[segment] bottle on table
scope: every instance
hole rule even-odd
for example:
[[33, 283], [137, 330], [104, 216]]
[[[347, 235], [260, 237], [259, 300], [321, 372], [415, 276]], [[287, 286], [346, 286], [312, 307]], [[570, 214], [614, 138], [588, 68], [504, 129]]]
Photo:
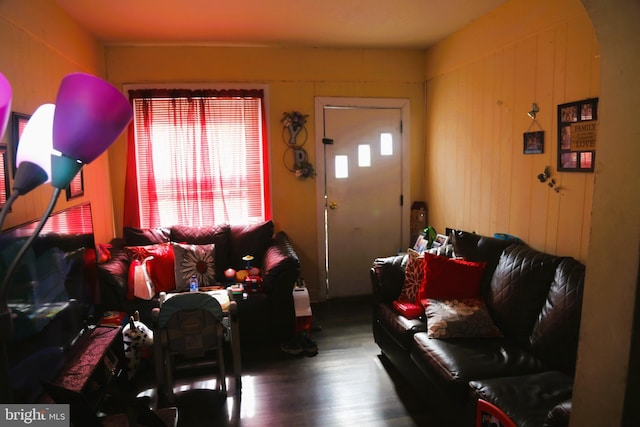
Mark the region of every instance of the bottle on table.
[[199, 288], [198, 280], [197, 279], [195, 275], [192, 275], [192, 276], [189, 283], [189, 288], [190, 292], [198, 292]]

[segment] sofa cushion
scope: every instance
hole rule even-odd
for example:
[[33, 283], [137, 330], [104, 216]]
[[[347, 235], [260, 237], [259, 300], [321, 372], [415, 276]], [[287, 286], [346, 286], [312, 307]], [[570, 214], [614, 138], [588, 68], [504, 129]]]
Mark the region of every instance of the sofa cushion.
[[198, 245], [211, 244], [215, 244], [215, 262], [216, 268], [215, 272], [217, 282], [224, 282], [224, 271], [230, 267], [229, 256], [230, 245], [229, 241], [230, 237], [230, 228], [229, 224], [221, 224], [204, 227], [196, 227], [175, 225], [170, 228], [170, 237], [172, 242], [194, 244]]
[[521, 376], [504, 377], [471, 381], [469, 385], [473, 394], [476, 399], [481, 398], [500, 408], [517, 426], [543, 426], [550, 412], [559, 404], [563, 403], [572, 396], [573, 378], [557, 371], [547, 371], [539, 373]]
[[429, 298], [434, 299], [446, 299], [475, 298], [480, 296], [480, 287], [486, 263], [482, 262], [473, 262], [460, 259], [453, 259], [428, 253], [424, 253], [424, 259], [425, 277], [423, 290], [419, 296], [420, 300]]
[[464, 231], [455, 231], [452, 235], [451, 241], [454, 247], [454, 252], [457, 257], [461, 257], [469, 261], [480, 262], [486, 262], [487, 264], [484, 273], [482, 285], [482, 292], [486, 291], [490, 285], [491, 279], [502, 253], [506, 248], [514, 243], [510, 241], [484, 236], [477, 234]]
[[258, 224], [244, 225], [231, 225], [230, 236], [230, 242], [229, 261], [231, 267], [237, 270], [243, 270], [246, 266], [246, 262], [242, 258], [247, 255], [253, 256], [252, 266], [261, 267], [264, 259], [264, 255], [267, 249], [273, 243], [274, 227], [274, 223], [270, 220]]
[[154, 285], [157, 293], [164, 292], [169, 292], [175, 289], [175, 278], [174, 267], [175, 261], [173, 247], [169, 242], [160, 244], [139, 246], [126, 246], [125, 250], [128, 256], [132, 260], [137, 260], [142, 261], [148, 257], [153, 256], [153, 259], [147, 262], [147, 265], [150, 278]]
[[435, 382], [440, 389], [459, 405], [465, 404], [469, 392], [468, 381], [473, 380], [491, 378], [502, 376], [524, 375], [543, 371], [545, 367], [542, 362], [518, 343], [504, 338], [456, 338], [445, 340], [429, 338], [427, 332], [420, 332], [413, 335], [413, 344], [410, 351], [410, 356], [419, 369]]
[[429, 338], [445, 339], [450, 338], [473, 337], [500, 337], [503, 335], [493, 322], [483, 301], [479, 299], [469, 298], [464, 299], [441, 300], [433, 299], [428, 299], [423, 301], [427, 318], [427, 331]]
[[525, 245], [513, 244], [505, 249], [501, 256], [493, 276], [485, 301], [494, 321], [505, 336], [513, 337], [524, 345], [529, 346], [529, 337], [547, 296], [557, 266], [561, 258], [537, 251]]
[[425, 279], [425, 257], [413, 249], [408, 249], [408, 261], [405, 270], [405, 275], [403, 287], [398, 300], [404, 302], [419, 303], [419, 296], [420, 290], [424, 287]]
[[215, 244], [209, 244], [201, 245], [181, 243], [173, 243], [173, 248], [175, 259], [175, 284], [176, 290], [181, 291], [189, 290], [189, 283], [192, 276], [195, 275], [198, 281], [199, 287], [215, 286], [217, 282], [215, 278]]
[[134, 227], [123, 227], [123, 237], [127, 246], [142, 246], [162, 243], [166, 243], [170, 241], [170, 233], [169, 229], [160, 227], [158, 228], [147, 228], [143, 229]]
[[576, 360], [580, 325], [585, 266], [573, 258], [565, 258], [560, 263], [557, 269], [545, 303], [539, 315], [530, 338], [532, 351], [555, 369], [560, 370], [570, 375], [574, 373]]

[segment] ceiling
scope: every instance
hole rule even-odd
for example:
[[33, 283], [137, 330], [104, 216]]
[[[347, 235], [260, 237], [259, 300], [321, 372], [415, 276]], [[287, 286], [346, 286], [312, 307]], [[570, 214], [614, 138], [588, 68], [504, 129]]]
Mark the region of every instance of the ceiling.
[[425, 49], [505, 2], [505, 0], [325, 0], [321, 2], [309, 0], [179, 0], [54, 0], [62, 8], [85, 29], [106, 45], [156, 45], [195, 44], [227, 46], [265, 46], [304, 47]]

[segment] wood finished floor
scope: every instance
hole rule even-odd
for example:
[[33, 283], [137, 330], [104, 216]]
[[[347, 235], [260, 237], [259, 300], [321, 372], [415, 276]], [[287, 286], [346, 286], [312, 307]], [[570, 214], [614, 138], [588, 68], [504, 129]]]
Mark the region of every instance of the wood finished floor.
[[[325, 302], [313, 305], [314, 325], [322, 327], [312, 333], [312, 339], [318, 344], [319, 352], [314, 357], [288, 355], [276, 348], [243, 349], [243, 380], [241, 394], [237, 395], [234, 381], [230, 381], [227, 399], [207, 389], [215, 385], [205, 377], [180, 378], [177, 383], [183, 390], [176, 393], [180, 427], [223, 426], [423, 426], [433, 427], [445, 425], [431, 417], [424, 408], [424, 404], [414, 397], [414, 393], [398, 378], [393, 368], [389, 366], [373, 339], [371, 329], [371, 307], [367, 299]], [[153, 389], [142, 387], [139, 394], [155, 398]]]

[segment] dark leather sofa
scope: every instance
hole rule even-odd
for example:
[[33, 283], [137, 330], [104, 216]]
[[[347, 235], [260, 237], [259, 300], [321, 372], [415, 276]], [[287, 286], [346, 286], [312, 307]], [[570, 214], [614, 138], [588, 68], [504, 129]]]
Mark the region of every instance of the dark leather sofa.
[[127, 287], [129, 271], [132, 259], [126, 248], [162, 244], [173, 242], [201, 245], [215, 244], [215, 279], [221, 285], [227, 284], [224, 273], [229, 267], [239, 271], [246, 267], [245, 255], [253, 255], [252, 266], [260, 267], [263, 280], [261, 292], [248, 292], [248, 298], [237, 301], [241, 340], [243, 344], [250, 343], [280, 342], [291, 338], [294, 333], [295, 316], [292, 293], [294, 285], [299, 276], [300, 268], [299, 259], [285, 231], [275, 232], [273, 221], [267, 221], [259, 224], [249, 225], [232, 225], [226, 224], [204, 227], [175, 226], [149, 229], [124, 227], [122, 239], [113, 239], [110, 260], [98, 265], [98, 274], [102, 309], [132, 313], [139, 310], [141, 321], [151, 326], [153, 308], [159, 307], [158, 295], [151, 300], [127, 297]]
[[427, 337], [426, 318], [408, 319], [394, 311], [392, 303], [401, 294], [408, 255], [402, 255], [376, 259], [370, 272], [373, 289], [373, 335], [384, 356], [413, 387], [417, 393], [424, 395], [425, 402], [446, 425], [475, 426], [477, 401], [481, 398], [498, 407], [518, 426], [568, 426], [571, 409], [571, 399], [579, 330], [585, 267], [573, 258], [556, 256], [536, 251], [525, 244], [456, 231], [452, 239], [456, 256], [461, 256], [470, 261], [487, 262], [481, 289], [482, 296], [493, 321], [503, 334], [501, 338], [464, 338], [436, 339]]

